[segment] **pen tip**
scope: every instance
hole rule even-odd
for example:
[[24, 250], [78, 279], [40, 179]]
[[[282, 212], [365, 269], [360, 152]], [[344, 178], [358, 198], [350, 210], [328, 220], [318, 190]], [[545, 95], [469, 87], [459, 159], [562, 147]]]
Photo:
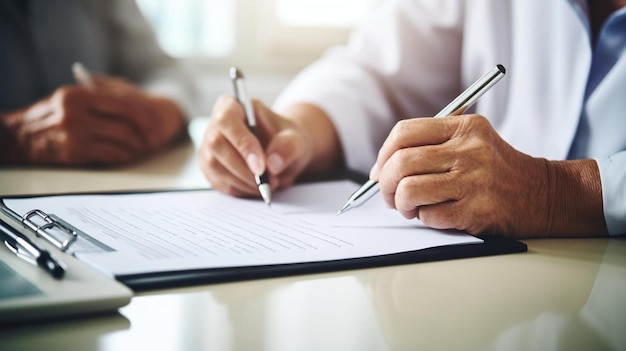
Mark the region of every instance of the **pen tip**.
[[347, 210], [350, 205], [350, 203], [346, 203], [337, 213], [337, 216], [341, 215], [343, 213]]
[[260, 184], [258, 187], [262, 198], [267, 205], [270, 206], [271, 206], [271, 190], [269, 184]]

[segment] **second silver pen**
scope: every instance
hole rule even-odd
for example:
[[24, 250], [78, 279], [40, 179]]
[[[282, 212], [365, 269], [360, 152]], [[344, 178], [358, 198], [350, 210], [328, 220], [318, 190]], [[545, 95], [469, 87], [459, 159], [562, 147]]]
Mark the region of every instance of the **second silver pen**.
[[[486, 73], [470, 86], [456, 98], [434, 116], [435, 118], [453, 115], [458, 115], [462, 114], [477, 101], [480, 97], [500, 80], [506, 72], [506, 68], [498, 63], [493, 69]], [[341, 214], [348, 210], [359, 206], [368, 200], [379, 191], [378, 182], [373, 180], [369, 180], [365, 183], [351, 195], [337, 214]]]
[[[247, 93], [247, 90], [245, 85], [243, 73], [237, 67], [230, 67], [230, 77], [233, 84], [235, 94], [237, 99], [244, 109], [247, 125], [254, 135], [257, 136], [257, 129], [256, 120], [252, 103]], [[271, 189], [269, 179], [269, 175], [266, 168], [264, 173], [260, 175], [255, 174], [255, 180], [262, 198], [268, 206], [271, 205]]]

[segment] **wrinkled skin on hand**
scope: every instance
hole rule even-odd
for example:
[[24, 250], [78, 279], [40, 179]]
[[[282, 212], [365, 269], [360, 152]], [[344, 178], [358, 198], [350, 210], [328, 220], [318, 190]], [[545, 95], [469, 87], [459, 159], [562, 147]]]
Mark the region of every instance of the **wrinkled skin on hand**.
[[554, 161], [531, 157], [514, 149], [501, 138], [484, 117], [477, 115], [466, 115], [441, 118], [418, 118], [398, 122], [381, 148], [375, 165], [370, 172], [370, 179], [378, 180], [384, 200], [389, 207], [397, 209], [405, 218], [418, 218], [425, 224], [434, 228], [463, 230], [473, 234], [502, 234], [515, 237], [558, 236], [574, 236], [606, 233], [602, 210], [601, 192], [597, 167], [594, 160]]

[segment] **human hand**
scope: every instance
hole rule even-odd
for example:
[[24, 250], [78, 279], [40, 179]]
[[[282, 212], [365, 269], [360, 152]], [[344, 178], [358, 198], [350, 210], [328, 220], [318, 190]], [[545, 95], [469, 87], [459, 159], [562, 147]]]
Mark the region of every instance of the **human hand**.
[[12, 157], [18, 162], [72, 166], [111, 165], [123, 164], [137, 159], [168, 144], [180, 134], [184, 126], [184, 117], [175, 103], [165, 98], [150, 95], [122, 79], [99, 76], [94, 76], [95, 87], [90, 89], [82, 86], [65, 86], [58, 89], [48, 97], [23, 110], [13, 112], [3, 118], [3, 123], [14, 133], [19, 157]]
[[384, 200], [391, 208], [395, 208], [406, 218], [418, 218], [425, 224], [433, 228], [446, 229], [454, 228], [474, 234], [496, 233], [514, 236], [535, 236], [544, 234], [551, 230], [550, 205], [550, 165], [548, 160], [533, 158], [514, 149], [499, 136], [484, 117], [476, 115], [465, 115], [442, 118], [418, 118], [398, 122], [379, 151], [377, 161], [370, 174], [371, 179], [378, 180]]
[[93, 75], [96, 90], [105, 94], [109, 94], [128, 103], [126, 107], [129, 105], [135, 105], [136, 109], [127, 109], [126, 115], [135, 126], [140, 136], [148, 146], [148, 152], [158, 149], [169, 144], [183, 133], [186, 123], [185, 118], [179, 106], [172, 100], [165, 97], [149, 94], [130, 82], [123, 78], [117, 77], [108, 77], [100, 75]]
[[259, 191], [254, 180], [254, 174], [261, 175], [267, 167], [270, 177], [270, 183], [272, 190], [289, 187], [310, 163], [314, 152], [313, 139], [308, 130], [296, 121], [278, 115], [259, 101], [253, 100], [256, 117], [258, 138], [251, 132], [246, 124], [244, 110], [234, 97], [225, 95], [218, 99], [214, 106], [199, 154], [199, 164], [205, 176], [214, 188], [230, 195], [241, 197], [250, 196], [259, 196]]

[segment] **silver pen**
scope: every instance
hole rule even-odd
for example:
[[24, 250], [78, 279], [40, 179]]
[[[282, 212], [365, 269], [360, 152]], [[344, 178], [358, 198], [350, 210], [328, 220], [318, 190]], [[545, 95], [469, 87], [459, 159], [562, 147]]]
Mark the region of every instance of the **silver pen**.
[[[257, 137], [256, 120], [253, 107], [246, 88], [243, 73], [237, 67], [230, 67], [230, 77], [234, 87], [234, 91], [237, 99], [244, 109], [247, 124], [249, 128]], [[264, 173], [260, 175], [255, 175], [255, 180], [262, 198], [268, 206], [271, 205], [271, 190], [267, 168]]]
[[[499, 64], [481, 77], [433, 117], [435, 118], [453, 115], [458, 115], [462, 114], [471, 106], [487, 91], [499, 81], [504, 75], [506, 71], [504, 66]], [[350, 196], [342, 208], [338, 211], [337, 216], [352, 208], [356, 208], [364, 203], [380, 190], [378, 186], [378, 182], [373, 180], [368, 180]]]
[[60, 279], [64, 276], [66, 269], [66, 265], [62, 262], [58, 260], [48, 251], [38, 246], [27, 237], [8, 224], [4, 220], [0, 219], [0, 237], [4, 242], [5, 246], [19, 258], [25, 261], [40, 267], [55, 278]]

